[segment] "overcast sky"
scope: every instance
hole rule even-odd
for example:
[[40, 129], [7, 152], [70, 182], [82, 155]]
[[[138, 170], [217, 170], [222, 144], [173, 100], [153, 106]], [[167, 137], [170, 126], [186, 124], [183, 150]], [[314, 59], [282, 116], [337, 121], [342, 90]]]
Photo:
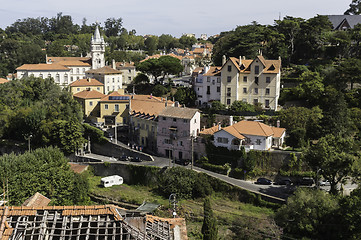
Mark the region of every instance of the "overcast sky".
[[0, 6], [0, 28], [5, 28], [17, 20], [29, 17], [35, 18], [40, 16], [51, 17], [55, 16], [59, 12], [63, 12], [63, 15], [71, 15], [75, 23], [81, 24], [83, 18], [87, 18], [87, 24], [90, 24], [98, 20], [103, 25], [104, 21], [109, 17], [122, 18], [124, 27], [128, 30], [136, 29], [137, 33], [142, 35], [149, 34], [160, 35], [164, 33], [179, 37], [184, 33], [195, 33], [197, 38], [202, 33], [208, 34], [208, 36], [231, 30], [240, 25], [246, 25], [256, 20], [259, 24], [273, 24], [276, 18], [287, 16], [301, 17], [307, 19], [317, 15], [343, 14], [353, 0], [231, 0], [219, 1], [209, 0], [181, 0], [177, 1], [171, 0], [94, 0], [3, 0]]

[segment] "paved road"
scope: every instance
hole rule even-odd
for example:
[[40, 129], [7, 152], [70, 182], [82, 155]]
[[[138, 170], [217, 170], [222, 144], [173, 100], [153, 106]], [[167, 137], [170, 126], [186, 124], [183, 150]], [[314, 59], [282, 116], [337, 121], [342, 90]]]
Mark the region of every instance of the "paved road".
[[[266, 196], [270, 196], [275, 198], [280, 201], [284, 201], [294, 190], [292, 186], [267, 185], [257, 185], [250, 181], [246, 181], [233, 178], [220, 174], [209, 171], [198, 167], [194, 167], [194, 171], [202, 172], [214, 177], [233, 185], [252, 192], [265, 195]], [[115, 162], [123, 164], [129, 164], [149, 166], [154, 166], [162, 168], [165, 167], [174, 166], [174, 164], [170, 163], [169, 159], [160, 157], [154, 157], [154, 161], [133, 162], [123, 161], [118, 161], [117, 159], [105, 156], [94, 154], [86, 154], [85, 156], [89, 158], [97, 159], [103, 161], [111, 162]], [[192, 167], [189, 165], [187, 166], [181, 166], [189, 169]], [[175, 164], [175, 166], [180, 166], [182, 165]]]

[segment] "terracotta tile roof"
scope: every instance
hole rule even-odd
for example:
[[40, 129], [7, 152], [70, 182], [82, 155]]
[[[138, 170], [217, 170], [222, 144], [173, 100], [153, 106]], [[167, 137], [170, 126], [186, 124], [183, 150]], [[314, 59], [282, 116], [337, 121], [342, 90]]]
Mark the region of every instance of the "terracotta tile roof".
[[69, 68], [59, 64], [24, 64], [16, 69], [17, 71], [20, 70], [46, 70], [44, 71], [51, 70], [65, 70], [70, 71], [70, 69]]
[[35, 193], [35, 194], [23, 202], [22, 206], [31, 207], [43, 207], [48, 206], [51, 200], [44, 196], [38, 192]]
[[93, 78], [89, 78], [87, 79], [79, 79], [70, 84], [70, 86], [74, 87], [81, 86], [104, 86], [104, 84]]
[[212, 135], [216, 132], [220, 130], [218, 125], [214, 126], [210, 128], [205, 129], [201, 131], [200, 130], [200, 134], [207, 135]]
[[240, 133], [238, 129], [233, 125], [231, 126], [226, 127], [219, 131], [225, 130], [223, 131], [225, 131], [237, 138], [240, 139], [245, 139], [246, 137]]
[[87, 170], [89, 166], [90, 165], [85, 165], [74, 163], [69, 163], [70, 167], [71, 170], [76, 173], [81, 173]]
[[54, 63], [58, 62], [67, 61], [82, 61], [84, 62], [89, 61], [92, 59], [89, 57], [46, 57], [46, 61], [47, 63], [50, 62]]
[[121, 74], [122, 72], [118, 70], [112, 68], [108, 66], [104, 66], [104, 67], [97, 69], [92, 69], [85, 72], [87, 73], [104, 74]]
[[171, 54], [163, 55], [158, 54], [150, 56], [149, 56], [146, 58], [140, 61], [141, 62], [143, 62], [150, 59], [157, 59], [163, 56], [170, 56], [176, 58], [180, 60], [182, 60], [183, 57], [181, 56], [179, 56], [173, 53], [169, 53]]
[[196, 48], [193, 50], [193, 54], [204, 54], [202, 53], [206, 50], [203, 48]]
[[[100, 102], [129, 102], [130, 96], [131, 95], [123, 95], [116, 91], [113, 92], [107, 95], [100, 100]], [[119, 99], [121, 100], [116, 99], [112, 99], [112, 97], [124, 97], [124, 99]], [[129, 99], [125, 99], [126, 96]]]
[[2, 84], [8, 82], [9, 82], [9, 80], [2, 78], [0, 78], [0, 84]]
[[160, 116], [176, 118], [186, 119], [190, 119], [200, 110], [196, 109], [189, 108], [173, 107], [167, 107], [158, 115]]
[[[277, 73], [280, 71], [281, 65], [281, 60], [265, 60], [263, 56], [259, 55], [254, 60], [244, 59], [241, 60], [241, 66], [239, 63], [239, 58], [231, 57], [229, 59], [236, 67], [237, 68], [239, 72], [250, 72], [249, 66], [256, 60], [258, 59], [264, 66], [263, 74], [264, 73]], [[223, 68], [225, 65], [222, 66], [222, 67]]]
[[105, 97], [106, 95], [94, 90], [85, 90], [80, 92], [79, 92], [73, 95], [74, 97], [84, 99], [101, 99]]
[[285, 128], [271, 127], [274, 133], [274, 136], [272, 137], [278, 138], [282, 137], [282, 136], [286, 130]]
[[242, 135], [264, 136], [268, 137], [274, 135], [274, 133], [271, 127], [263, 123], [256, 121], [241, 121], [237, 123], [223, 129], [224, 130], [234, 135], [235, 131]]
[[82, 61], [78, 61], [75, 60], [71, 61], [60, 61], [56, 63], [64, 66], [79, 66], [90, 67], [91, 65], [90, 63]]
[[202, 76], [221, 76], [221, 67], [211, 66], [207, 73], [206, 73]]
[[[131, 110], [133, 114], [134, 114], [138, 113], [147, 115], [147, 114], [156, 116], [156, 117], [164, 110], [166, 106], [165, 105], [166, 100], [161, 98], [156, 97], [149, 95], [134, 95], [131, 99]], [[167, 105], [169, 106], [173, 106], [174, 102], [167, 100]]]

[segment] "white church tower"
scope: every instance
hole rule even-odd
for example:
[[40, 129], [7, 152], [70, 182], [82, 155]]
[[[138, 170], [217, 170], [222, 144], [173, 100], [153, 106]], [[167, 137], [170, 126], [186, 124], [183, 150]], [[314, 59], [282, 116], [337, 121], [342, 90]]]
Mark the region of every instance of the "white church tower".
[[96, 69], [101, 68], [105, 66], [105, 55], [104, 57], [105, 49], [105, 43], [104, 39], [100, 34], [99, 29], [97, 24], [94, 35], [92, 36], [91, 43], [91, 49], [92, 65], [92, 69]]

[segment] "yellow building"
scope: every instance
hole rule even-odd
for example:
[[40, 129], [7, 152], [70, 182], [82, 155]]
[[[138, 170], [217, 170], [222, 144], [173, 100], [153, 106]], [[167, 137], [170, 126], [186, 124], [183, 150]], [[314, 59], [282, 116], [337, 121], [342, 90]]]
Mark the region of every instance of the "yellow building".
[[118, 93], [120, 92], [115, 91], [106, 96], [99, 101], [100, 109], [100, 117], [99, 117], [97, 122], [103, 122], [107, 126], [112, 126], [116, 124], [119, 125], [123, 125], [128, 124], [129, 112], [130, 96], [128, 96]]
[[104, 93], [104, 84], [93, 78], [88, 78], [86, 79], [80, 79], [75, 81], [69, 85], [70, 87], [70, 91], [73, 95], [80, 92], [87, 90], [91, 90], [101, 92], [99, 93]]
[[130, 114], [130, 130], [131, 142], [143, 147], [147, 150], [153, 152], [157, 152], [157, 137], [158, 117], [159, 113], [163, 111], [166, 106], [172, 106], [175, 104], [171, 101], [169, 101], [164, 98], [155, 97], [150, 95], [131, 95]]
[[97, 117], [101, 116], [100, 115], [100, 107], [98, 103], [101, 99], [105, 97], [106, 95], [94, 90], [84, 90], [84, 91], [76, 93], [73, 95], [74, 99], [78, 101], [81, 104], [84, 115], [84, 118], [88, 119], [92, 121], [97, 121]]

